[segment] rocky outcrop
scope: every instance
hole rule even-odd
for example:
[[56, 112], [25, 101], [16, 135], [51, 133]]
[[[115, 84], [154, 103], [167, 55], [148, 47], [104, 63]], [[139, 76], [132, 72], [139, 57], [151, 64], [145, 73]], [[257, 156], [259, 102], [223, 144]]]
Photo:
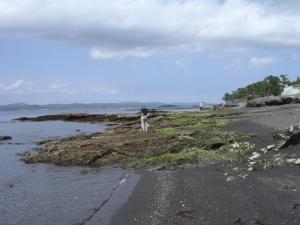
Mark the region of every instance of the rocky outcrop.
[[273, 135], [277, 148], [280, 149], [293, 145], [296, 145], [300, 143], [300, 125], [292, 125], [283, 130], [280, 129], [275, 131]]
[[120, 116], [115, 114], [111, 115], [105, 114], [56, 114], [52, 115], [45, 115], [31, 118], [29, 117], [23, 117], [15, 119], [16, 121], [27, 122], [31, 121], [35, 122], [46, 121], [53, 121], [60, 120], [64, 121], [85, 122], [106, 122], [127, 121], [131, 121], [136, 120], [136, 116]]
[[9, 140], [13, 139], [12, 138], [11, 136], [0, 136], [0, 141]]
[[253, 107], [270, 106], [280, 105], [296, 103], [300, 103], [300, 98], [291, 96], [269, 96], [267, 97], [257, 98], [249, 101], [247, 102], [246, 107]]

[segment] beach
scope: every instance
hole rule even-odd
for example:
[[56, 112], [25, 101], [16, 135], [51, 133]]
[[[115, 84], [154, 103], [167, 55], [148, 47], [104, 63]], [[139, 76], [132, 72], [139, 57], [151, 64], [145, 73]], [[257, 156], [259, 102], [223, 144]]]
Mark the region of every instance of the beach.
[[[111, 224], [169, 224], [192, 225], [196, 224], [211, 225], [251, 224], [268, 225], [298, 225], [300, 218], [299, 198], [300, 185], [299, 166], [292, 165], [280, 167], [264, 171], [253, 171], [245, 178], [237, 178], [229, 182], [225, 174], [233, 169], [227, 164], [219, 164], [211, 166], [168, 172], [169, 171], [148, 172], [143, 175], [129, 200], [118, 213]], [[274, 128], [284, 128], [289, 125], [299, 123], [300, 113], [300, 107], [296, 105], [249, 109], [242, 109], [245, 113], [242, 121], [227, 128], [239, 131], [255, 132], [257, 136], [252, 138], [252, 142], [262, 146], [273, 143], [272, 132]], [[275, 154], [295, 154], [299, 157], [299, 146], [292, 146]]]
[[[155, 127], [152, 132], [142, 137], [138, 129], [138, 116], [131, 114], [129, 119], [114, 120], [112, 125], [96, 133], [76, 134], [76, 126], [90, 123], [76, 122], [45, 121], [41, 122], [17, 122], [18, 126], [29, 126], [30, 124], [49, 123], [74, 124], [73, 131], [66, 137], [50, 137], [50, 140], [44, 139], [30, 157], [29, 164], [20, 161], [16, 163], [27, 169], [26, 173], [9, 177], [1, 183], [1, 204], [0, 212], [3, 225], [18, 224], [69, 224], [106, 225], [130, 224], [145, 225], [186, 224], [229, 225], [233, 224], [298, 225], [300, 217], [300, 187], [299, 166], [285, 161], [291, 158], [300, 158], [299, 150], [297, 145], [278, 150], [274, 147], [264, 153], [261, 149], [274, 144], [273, 129], [283, 129], [292, 124], [298, 124], [300, 116], [300, 105], [290, 105], [255, 108], [239, 108], [200, 112], [156, 112], [150, 122]], [[99, 146], [110, 146], [112, 156], [98, 164], [90, 158], [74, 157], [70, 154], [83, 154], [81, 149], [85, 149], [98, 159], [102, 150]], [[131, 147], [138, 146], [127, 138], [135, 135], [139, 135], [137, 140], [141, 147], [128, 152], [128, 143], [132, 142]], [[56, 157], [57, 151], [69, 155], [67, 159], [63, 157]], [[113, 144], [107, 135], [120, 138]], [[148, 154], [160, 145], [154, 156]], [[259, 157], [249, 160], [258, 151]], [[182, 152], [177, 148], [192, 148]], [[126, 130], [124, 138], [125, 146], [121, 138]], [[116, 154], [114, 148], [116, 143], [118, 147]], [[192, 146], [203, 146], [199, 150]], [[145, 151], [140, 148], [144, 146], [148, 146]], [[233, 148], [228, 152], [228, 145]], [[152, 144], [147, 143], [153, 138]], [[204, 135], [206, 140], [200, 139]], [[253, 166], [251, 171], [249, 165]], [[73, 148], [78, 145], [78, 149]]]

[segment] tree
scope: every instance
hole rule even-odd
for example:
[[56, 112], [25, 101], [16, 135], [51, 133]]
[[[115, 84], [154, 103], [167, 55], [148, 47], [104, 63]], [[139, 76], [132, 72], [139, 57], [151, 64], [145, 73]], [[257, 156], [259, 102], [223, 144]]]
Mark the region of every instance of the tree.
[[299, 84], [300, 86], [300, 77], [298, 77], [296, 81], [292, 82], [289, 79], [287, 75], [283, 75], [277, 76], [269, 75], [262, 81], [256, 82], [246, 86], [247, 87], [240, 88], [234, 91], [231, 94], [226, 92], [223, 98], [224, 101], [245, 100], [250, 100], [255, 98], [268, 96], [272, 95], [276, 96], [280, 95], [283, 91], [285, 86], [288, 85], [295, 84]]
[[280, 77], [282, 84], [286, 86], [287, 84], [287, 86], [291, 85], [291, 81], [289, 80], [288, 75], [282, 75], [284, 74], [280, 75]]

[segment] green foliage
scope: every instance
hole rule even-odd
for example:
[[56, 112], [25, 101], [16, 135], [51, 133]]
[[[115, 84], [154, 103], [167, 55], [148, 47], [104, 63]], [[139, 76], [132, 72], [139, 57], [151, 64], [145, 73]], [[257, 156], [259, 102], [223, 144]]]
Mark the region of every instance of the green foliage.
[[250, 100], [255, 98], [269, 96], [274, 95], [272, 96], [277, 96], [281, 94], [285, 86], [288, 85], [294, 84], [295, 82], [300, 84], [300, 78], [298, 77], [296, 81], [292, 82], [291, 83], [287, 75], [283, 75], [277, 76], [269, 75], [262, 81], [256, 82], [252, 84], [245, 86], [247, 87], [240, 88], [230, 94], [226, 92], [222, 100], [227, 101], [246, 100]]
[[202, 152], [203, 152], [207, 151], [199, 148], [191, 148], [193, 149], [188, 149], [180, 151], [181, 152], [171, 153], [166, 153], [154, 156], [151, 156], [140, 159], [132, 162], [128, 164], [129, 169], [130, 168], [136, 168], [148, 166], [150, 167], [155, 166], [168, 166], [166, 167], [173, 166], [177, 166], [182, 164], [183, 163], [196, 163], [198, 155]]

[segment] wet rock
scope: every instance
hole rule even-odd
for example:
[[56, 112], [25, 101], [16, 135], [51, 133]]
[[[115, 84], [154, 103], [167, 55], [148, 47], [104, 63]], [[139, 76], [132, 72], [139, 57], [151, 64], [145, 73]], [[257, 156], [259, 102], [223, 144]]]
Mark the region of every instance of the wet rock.
[[249, 160], [253, 160], [261, 156], [260, 155], [260, 154], [256, 152], [253, 152], [251, 157], [249, 157]]
[[255, 169], [253, 167], [249, 167], [247, 170], [249, 171], [253, 171]]
[[26, 152], [17, 153], [18, 156], [20, 156], [24, 158], [32, 156], [32, 153], [28, 151], [24, 151]]
[[293, 125], [288, 127], [284, 130], [275, 130], [273, 134], [273, 137], [275, 141], [276, 146], [278, 149], [282, 149], [292, 145], [296, 145], [300, 143], [300, 125]]
[[289, 163], [293, 163], [297, 160], [294, 158], [289, 158], [291, 159], [286, 159], [286, 162]]
[[300, 159], [296, 159], [293, 163], [296, 165], [300, 165]]
[[72, 113], [68, 114], [62, 114], [46, 115], [35, 117], [23, 117], [15, 119], [17, 121], [23, 122], [34, 121], [32, 122], [38, 121], [36, 122], [43, 121], [53, 121], [60, 120], [65, 121], [86, 122], [94, 123], [99, 122], [105, 122], [126, 121], [132, 121], [137, 119], [137, 116], [121, 116], [114, 114], [110, 115], [106, 114], [95, 114], [75, 113]]
[[12, 138], [11, 136], [0, 136], [0, 141], [9, 140], [13, 139]]
[[266, 148], [268, 151], [274, 149], [275, 147], [274, 143], [273, 145], [268, 145]]
[[298, 209], [300, 206], [300, 204], [299, 203], [295, 203], [292, 208], [294, 210]]
[[226, 179], [227, 182], [230, 182], [235, 180], [237, 178], [233, 176], [228, 176]]
[[248, 178], [248, 174], [238, 174], [237, 177], [245, 179], [247, 176]]

